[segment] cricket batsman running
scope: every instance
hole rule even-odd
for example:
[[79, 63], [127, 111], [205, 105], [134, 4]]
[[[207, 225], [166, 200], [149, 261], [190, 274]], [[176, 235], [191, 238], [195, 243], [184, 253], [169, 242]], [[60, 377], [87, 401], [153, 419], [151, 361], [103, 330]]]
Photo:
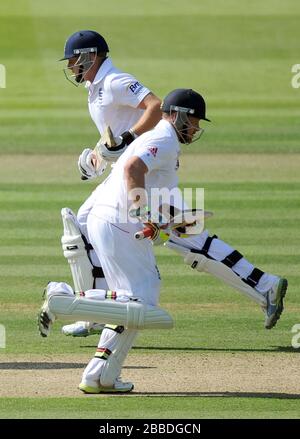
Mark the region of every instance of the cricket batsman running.
[[[73, 34], [67, 41], [65, 47], [64, 59], [69, 62], [65, 71], [67, 78], [77, 85], [85, 82], [89, 92], [88, 100], [90, 114], [101, 136], [95, 150], [85, 149], [79, 158], [79, 168], [83, 179], [91, 179], [101, 175], [108, 163], [116, 162], [131, 142], [144, 132], [154, 127], [161, 115], [160, 100], [131, 75], [118, 71], [107, 56], [109, 49], [104, 37], [93, 31], [80, 31]], [[251, 263], [238, 251], [214, 235], [210, 237], [206, 229], [202, 233], [186, 238], [177, 233], [172, 233], [165, 245], [183, 256], [183, 261], [196, 271], [210, 273], [260, 305], [265, 314], [265, 328], [270, 329], [275, 326], [283, 310], [283, 301], [287, 287], [287, 279], [265, 272]], [[101, 183], [79, 210], [77, 217], [67, 208], [62, 210], [64, 226], [63, 247], [64, 253], [70, 264], [76, 292], [84, 291], [95, 288], [108, 288], [99, 259], [89, 241], [87, 230], [87, 218], [102, 187]], [[103, 326], [90, 322], [81, 321], [63, 327], [65, 335], [84, 336], [99, 332]], [[162, 106], [163, 111], [169, 101], [165, 100]], [[181, 106], [184, 108], [184, 98]]]

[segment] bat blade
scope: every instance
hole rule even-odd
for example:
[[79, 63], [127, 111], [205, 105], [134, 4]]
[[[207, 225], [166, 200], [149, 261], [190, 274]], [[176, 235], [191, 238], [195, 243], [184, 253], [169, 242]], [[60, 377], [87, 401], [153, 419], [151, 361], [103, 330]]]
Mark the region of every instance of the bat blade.
[[96, 146], [93, 151], [94, 155], [94, 166], [97, 172], [100, 169], [105, 169], [107, 165], [107, 160], [103, 159], [99, 151], [99, 147], [98, 145], [99, 143], [104, 144], [106, 144], [108, 148], [112, 148], [112, 149], [117, 146], [116, 142], [111, 129], [110, 126], [107, 126], [100, 140]]
[[101, 136], [101, 143], [106, 144], [109, 148], [113, 148], [117, 146], [116, 142], [111, 129], [110, 126], [107, 126], [104, 132], [103, 136]]

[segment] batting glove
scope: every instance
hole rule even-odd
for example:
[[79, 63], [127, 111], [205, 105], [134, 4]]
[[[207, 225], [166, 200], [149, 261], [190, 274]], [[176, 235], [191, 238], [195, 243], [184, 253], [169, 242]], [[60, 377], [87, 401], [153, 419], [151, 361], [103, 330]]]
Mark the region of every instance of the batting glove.
[[129, 217], [136, 218], [143, 223], [143, 230], [135, 233], [135, 239], [140, 240], [147, 238], [152, 241], [153, 245], [161, 245], [169, 239], [170, 232], [167, 224], [161, 214], [157, 214], [157, 218], [151, 218], [151, 214], [147, 206], [143, 206], [136, 209], [129, 210]]
[[82, 179], [90, 179], [88, 180], [95, 178], [103, 173], [106, 167], [107, 163], [103, 163], [103, 166], [97, 170], [95, 168], [92, 161], [93, 157], [93, 153], [92, 149], [86, 147], [80, 155], [78, 161], [78, 168], [82, 176]]
[[115, 138], [114, 138], [116, 145], [117, 146], [110, 146], [106, 143], [101, 143], [101, 141], [97, 143], [98, 152], [101, 157], [108, 162], [116, 162], [117, 160], [127, 148], [130, 143], [134, 140], [135, 136], [129, 131], [127, 131]]

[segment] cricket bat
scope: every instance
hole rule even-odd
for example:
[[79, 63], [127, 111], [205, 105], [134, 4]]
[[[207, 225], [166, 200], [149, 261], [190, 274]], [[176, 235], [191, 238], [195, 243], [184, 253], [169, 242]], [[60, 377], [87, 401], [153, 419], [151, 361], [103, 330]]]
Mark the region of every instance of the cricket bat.
[[[192, 235], [201, 233], [203, 230], [203, 220], [209, 218], [213, 216], [212, 212], [199, 209], [187, 209], [176, 214], [168, 224], [168, 229], [170, 230], [175, 229], [179, 227], [186, 227], [191, 229], [185, 232], [185, 235]], [[146, 226], [142, 231], [136, 232], [134, 236], [136, 240], [141, 240], [147, 238], [151, 238], [153, 234], [153, 228]]]

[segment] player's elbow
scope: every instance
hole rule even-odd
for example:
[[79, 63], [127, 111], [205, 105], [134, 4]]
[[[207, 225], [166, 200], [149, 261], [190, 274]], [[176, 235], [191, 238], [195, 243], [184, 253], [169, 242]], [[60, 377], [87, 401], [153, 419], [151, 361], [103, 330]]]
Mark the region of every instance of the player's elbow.
[[140, 104], [138, 108], [142, 108], [140, 109], [146, 110], [148, 116], [151, 120], [152, 121], [152, 125], [155, 126], [161, 118], [162, 112], [160, 106], [161, 108], [161, 101], [157, 96], [152, 93], [149, 93]]
[[156, 95], [152, 95], [150, 102], [149, 100], [149, 105], [154, 109], [159, 109], [160, 111], [161, 101]]
[[157, 96], [153, 95], [152, 98], [149, 103], [150, 110], [153, 116], [156, 118], [157, 122], [161, 119], [162, 112], [161, 109], [161, 101]]

